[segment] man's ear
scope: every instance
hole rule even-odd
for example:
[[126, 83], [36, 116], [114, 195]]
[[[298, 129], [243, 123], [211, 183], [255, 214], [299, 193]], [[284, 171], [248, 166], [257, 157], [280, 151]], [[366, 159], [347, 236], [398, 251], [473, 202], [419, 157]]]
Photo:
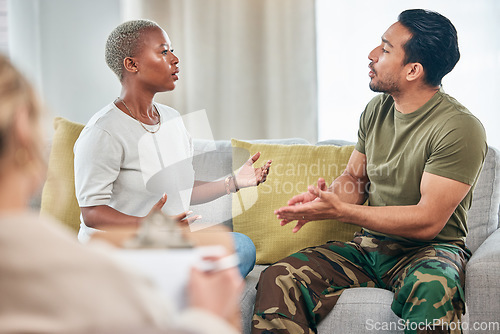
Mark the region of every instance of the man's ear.
[[414, 81], [420, 78], [422, 78], [423, 80], [424, 74], [424, 70], [423, 66], [419, 63], [410, 63], [406, 65], [407, 69], [406, 79], [409, 81]]
[[131, 57], [126, 57], [123, 61], [123, 63], [125, 70], [129, 72], [134, 73], [138, 71], [138, 65], [135, 59]]

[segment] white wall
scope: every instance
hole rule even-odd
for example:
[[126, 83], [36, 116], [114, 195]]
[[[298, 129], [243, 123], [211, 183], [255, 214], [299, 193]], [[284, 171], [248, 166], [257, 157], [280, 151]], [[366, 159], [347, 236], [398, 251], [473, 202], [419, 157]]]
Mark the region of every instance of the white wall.
[[[343, 1], [317, 0], [318, 48], [319, 139], [338, 138], [355, 140], [359, 115], [373, 94], [368, 87], [367, 53], [379, 43], [382, 34], [403, 9], [419, 7], [437, 10], [450, 18], [458, 30], [462, 57], [455, 70], [444, 79], [444, 89], [467, 106], [485, 125], [490, 144], [500, 148], [500, 108], [496, 102], [496, 97], [500, 91], [500, 19], [500, 0], [442, 0], [438, 2], [431, 0], [380, 0], [376, 6], [366, 6], [366, 0]], [[35, 84], [45, 99], [52, 116], [63, 116], [71, 120], [85, 123], [91, 115], [119, 94], [120, 84], [104, 62], [104, 46], [108, 33], [122, 21], [122, 0], [9, 0], [9, 37], [11, 58]]]
[[15, 63], [28, 74], [44, 98], [53, 116], [63, 116], [71, 120], [84, 123], [99, 109], [119, 95], [120, 85], [103, 60], [106, 36], [124, 19], [143, 17], [154, 19], [166, 27], [181, 59], [181, 79], [174, 94], [158, 96], [158, 100], [175, 108], [182, 114], [206, 108], [214, 135], [217, 139], [236, 138], [276, 138], [300, 136], [315, 142], [317, 136], [314, 22], [314, 0], [259, 1], [249, 0], [241, 1], [123, 0], [9, 0], [11, 29], [10, 40], [17, 41], [12, 44], [11, 56]]
[[113, 28], [121, 22], [120, 0], [9, 0], [9, 25], [10, 55], [13, 62], [34, 82], [48, 107], [50, 120], [55, 116], [62, 116], [74, 121], [85, 123], [93, 114], [119, 94], [120, 88], [118, 80], [105, 64], [104, 57], [104, 50], [106, 38]]
[[489, 144], [500, 149], [500, 106], [496, 100], [500, 90], [500, 2], [496, 0], [405, 0], [381, 0], [369, 5], [367, 1], [361, 0], [341, 1], [317, 0], [317, 20], [319, 119], [319, 139], [338, 138], [356, 141], [359, 116], [366, 104], [375, 95], [368, 87], [368, 53], [380, 43], [380, 38], [387, 28], [394, 22], [401, 11], [412, 8], [422, 8], [434, 10], [448, 17], [457, 28], [461, 53], [461, 58], [454, 70], [443, 79], [443, 86], [445, 91], [456, 98], [481, 120], [486, 129]]

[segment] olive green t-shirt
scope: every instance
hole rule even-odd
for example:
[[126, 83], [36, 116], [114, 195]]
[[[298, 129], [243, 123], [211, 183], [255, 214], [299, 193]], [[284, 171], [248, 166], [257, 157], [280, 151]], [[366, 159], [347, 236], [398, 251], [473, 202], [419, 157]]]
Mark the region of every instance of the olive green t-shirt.
[[[455, 210], [445, 226], [433, 241], [442, 241], [465, 240], [467, 232], [467, 213], [472, 201], [472, 192], [483, 164], [487, 149], [485, 132], [481, 122], [456, 100], [440, 90], [425, 104], [413, 113], [405, 114], [396, 111], [393, 98], [387, 94], [381, 94], [371, 100], [361, 116], [356, 150], [366, 155], [367, 161], [366, 171], [370, 181], [368, 200], [369, 206], [391, 206], [416, 205], [421, 198], [420, 187], [421, 179], [424, 171], [471, 185], [471, 189]], [[405, 240], [409, 239], [388, 235], [393, 238]], [[375, 234], [384, 235], [375, 231], [368, 231]]]

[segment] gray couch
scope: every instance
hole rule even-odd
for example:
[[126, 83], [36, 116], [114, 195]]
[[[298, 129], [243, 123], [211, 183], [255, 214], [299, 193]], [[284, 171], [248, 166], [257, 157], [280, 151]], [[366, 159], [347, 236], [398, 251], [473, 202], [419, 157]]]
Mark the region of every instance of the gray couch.
[[[500, 333], [500, 232], [499, 228], [500, 204], [500, 151], [490, 147], [474, 195], [473, 203], [468, 217], [469, 233], [466, 243], [474, 253], [467, 267], [466, 282], [466, 295], [467, 313], [463, 320], [468, 330], [464, 327], [466, 333]], [[393, 295], [390, 291], [374, 288], [356, 288], [344, 292], [335, 308], [319, 326], [319, 333], [377, 333], [382, 326], [393, 326], [386, 333], [402, 333], [399, 327], [399, 319], [390, 309]], [[195, 155], [194, 164], [198, 178], [208, 180], [218, 179], [231, 172], [232, 160], [231, 141], [216, 141], [216, 150], [212, 148], [213, 142], [195, 140]], [[205, 221], [223, 222], [231, 228], [231, 197], [225, 196], [204, 205], [193, 206], [194, 212], [203, 216]], [[243, 297], [242, 306], [244, 333], [249, 333], [251, 320], [256, 293], [255, 287], [261, 272], [266, 267], [258, 264], [246, 279], [246, 287]], [[265, 140], [257, 142], [288, 144], [309, 144], [303, 139], [292, 138], [279, 140]], [[349, 143], [344, 141], [332, 140], [317, 143], [316, 145], [344, 145]]]

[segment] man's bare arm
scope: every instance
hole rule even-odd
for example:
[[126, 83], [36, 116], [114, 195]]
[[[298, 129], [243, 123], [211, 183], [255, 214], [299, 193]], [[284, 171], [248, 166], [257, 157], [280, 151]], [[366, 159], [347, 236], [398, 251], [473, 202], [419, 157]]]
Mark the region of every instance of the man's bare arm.
[[363, 204], [367, 198], [367, 191], [369, 183], [369, 179], [367, 175], [366, 166], [366, 156], [355, 149], [351, 155], [345, 170], [342, 175], [335, 179], [328, 189], [329, 191], [334, 193], [344, 202], [354, 204]]
[[425, 172], [424, 171], [420, 186], [421, 198], [417, 205], [401, 206], [373, 207], [357, 205], [363, 203], [366, 193], [362, 191], [345, 191], [354, 185], [358, 185], [362, 187], [357, 189], [366, 189], [369, 181], [358, 168], [363, 160], [366, 166], [366, 159], [363, 154], [354, 150], [345, 173], [332, 184], [333, 192], [310, 186], [308, 196], [315, 199], [301, 205], [292, 205], [278, 209], [275, 213], [285, 224], [294, 220], [299, 220], [294, 232], [298, 231], [308, 220], [336, 219], [358, 225], [378, 232], [400, 236], [413, 239], [426, 240], [431, 240], [440, 232], [456, 208], [470, 190], [471, 186], [454, 180]]
[[443, 228], [457, 207], [469, 191], [472, 186], [448, 178], [424, 172], [421, 182], [421, 199], [416, 205], [404, 206], [370, 207], [364, 207], [346, 206], [336, 213], [338, 219], [345, 221], [352, 222], [366, 228], [384, 233], [391, 234], [414, 239], [427, 240], [433, 239]]

